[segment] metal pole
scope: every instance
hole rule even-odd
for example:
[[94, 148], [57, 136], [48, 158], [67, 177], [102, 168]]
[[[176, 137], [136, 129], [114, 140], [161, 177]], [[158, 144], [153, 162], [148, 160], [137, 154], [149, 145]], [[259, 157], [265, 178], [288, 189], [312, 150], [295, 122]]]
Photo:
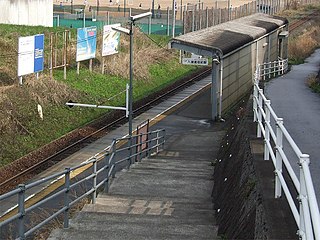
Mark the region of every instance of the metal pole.
[[170, 11], [168, 6], [167, 8], [167, 36], [171, 35], [170, 34], [170, 15], [169, 17]]
[[151, 17], [154, 18], [155, 17], [154, 14], [154, 0], [152, 0], [152, 13]]
[[173, 0], [173, 4], [172, 8], [173, 14], [172, 12], [173, 17], [172, 22], [172, 36], [174, 39], [175, 35], [175, 25], [176, 11], [176, 0]]
[[269, 152], [268, 143], [270, 143], [270, 131], [268, 126], [270, 123], [270, 112], [269, 108], [271, 104], [271, 101], [266, 99], [264, 107], [266, 115], [265, 120], [265, 129], [264, 152], [264, 160], [269, 160], [270, 153]]
[[[148, 35], [152, 34], [151, 33], [152, 21], [152, 16], [154, 15], [150, 15], [148, 18]], [[150, 12], [150, 9], [149, 10]]]
[[65, 168], [66, 171], [65, 176], [65, 184], [64, 201], [64, 205], [66, 208], [66, 210], [64, 212], [64, 228], [68, 228], [69, 226], [69, 200], [68, 196], [70, 189], [70, 168]]
[[124, 17], [126, 17], [126, 0], [124, 0]]
[[94, 204], [96, 203], [97, 189], [97, 160], [95, 157], [93, 164], [93, 173], [94, 175], [92, 181], [93, 179], [93, 187], [94, 191], [92, 197], [92, 203]]
[[131, 20], [130, 27], [130, 63], [129, 88], [129, 131], [130, 143], [131, 145], [132, 127], [132, 107], [133, 95], [132, 97], [133, 91], [132, 92], [133, 84], [133, 27], [134, 21]]
[[64, 78], [66, 81], [67, 75], [67, 68], [66, 70], [67, 64], [67, 38], [68, 34], [66, 33], [69, 31], [65, 30], [64, 35]]
[[83, 26], [85, 29], [85, 7], [83, 10]]
[[53, 33], [51, 33], [50, 36], [50, 76], [52, 80], [53, 77]]
[[181, 0], [180, 5], [180, 19], [182, 22], [183, 12], [182, 8], [183, 2], [182, 0]]
[[[276, 162], [275, 166], [276, 170], [275, 175], [275, 198], [280, 198], [282, 193], [281, 184], [281, 182], [277, 174], [277, 170], [279, 172], [282, 172], [282, 158], [280, 154], [279, 150], [283, 148], [283, 134], [281, 129], [279, 125], [284, 123], [282, 118], [277, 118], [276, 121]], [[261, 118], [260, 119], [261, 121]]]
[[18, 195], [18, 208], [19, 214], [18, 229], [18, 233], [21, 240], [24, 240], [25, 238], [25, 225], [24, 227], [25, 221], [25, 185], [23, 184], [19, 184], [20, 191]]
[[212, 113], [212, 120], [216, 120], [217, 116], [217, 94], [218, 70], [218, 66], [215, 61], [212, 61], [212, 78], [211, 91], [211, 95]]

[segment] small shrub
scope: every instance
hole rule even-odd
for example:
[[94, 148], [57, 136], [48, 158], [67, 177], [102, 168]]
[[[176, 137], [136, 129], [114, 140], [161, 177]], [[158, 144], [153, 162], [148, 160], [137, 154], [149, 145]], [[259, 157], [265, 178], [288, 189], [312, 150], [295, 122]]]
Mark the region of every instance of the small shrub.
[[307, 81], [307, 85], [315, 92], [320, 94], [320, 80], [315, 76], [310, 76]]

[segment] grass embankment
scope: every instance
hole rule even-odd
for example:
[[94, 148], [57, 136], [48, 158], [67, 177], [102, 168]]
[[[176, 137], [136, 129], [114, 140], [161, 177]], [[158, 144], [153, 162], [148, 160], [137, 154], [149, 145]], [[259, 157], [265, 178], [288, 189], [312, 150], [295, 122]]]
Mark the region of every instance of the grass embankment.
[[300, 27], [301, 29], [300, 31], [296, 31], [296, 33], [290, 33], [289, 38], [288, 53], [289, 59], [289, 63], [292, 65], [300, 64], [304, 63], [304, 59], [311, 55], [320, 45], [320, 27], [319, 20], [320, 6], [305, 5], [293, 10], [292, 9], [283, 11], [281, 14], [281, 16], [285, 17], [291, 22], [298, 20], [310, 13], [314, 12], [318, 13], [317, 17], [313, 17], [314, 20], [307, 23]]
[[[310, 56], [316, 49], [320, 47], [320, 11], [320, 6], [306, 5], [308, 6], [297, 7], [299, 8], [284, 11], [281, 15], [287, 18], [290, 22], [297, 20], [310, 13], [314, 11], [317, 15], [313, 17], [313, 20], [302, 26], [302, 30], [296, 33], [290, 34], [289, 39], [288, 50], [289, 62], [291, 65], [302, 64], [306, 58]], [[318, 76], [311, 76], [308, 80], [307, 85], [315, 92], [320, 93], [320, 84], [319, 73]]]
[[[98, 37], [97, 45], [97, 57], [94, 61], [93, 72], [91, 73], [85, 63], [81, 66], [80, 75], [76, 75], [75, 62], [75, 52], [76, 46], [74, 29], [71, 34], [72, 38], [70, 46], [70, 66], [67, 71], [67, 80], [63, 80], [63, 70], [54, 70], [54, 78], [50, 79], [48, 70], [42, 72], [38, 81], [33, 75], [24, 77], [24, 84], [20, 87], [16, 78], [17, 66], [17, 46], [18, 36], [26, 36], [45, 32], [45, 56], [49, 56], [49, 49], [48, 44], [49, 32], [64, 30], [40, 27], [35, 27], [0, 25], [0, 137], [0, 166], [5, 165], [16, 159], [80, 126], [89, 122], [108, 112], [108, 110], [75, 107], [71, 109], [64, 105], [69, 100], [76, 102], [111, 105], [123, 105], [125, 101], [125, 94], [112, 98], [125, 89], [125, 85], [128, 81], [129, 73], [129, 38], [121, 36], [121, 45], [119, 54], [105, 57], [105, 74], [101, 74], [101, 55], [98, 51], [101, 47], [101, 36]], [[164, 46], [168, 41], [168, 37], [153, 36], [153, 41], [136, 30], [134, 48], [134, 100], [137, 100], [173, 82], [197, 68], [193, 66], [179, 65], [177, 54], [159, 46]], [[37, 109], [38, 104], [42, 105], [44, 118], [40, 119]], [[48, 64], [46, 59], [45, 69]]]

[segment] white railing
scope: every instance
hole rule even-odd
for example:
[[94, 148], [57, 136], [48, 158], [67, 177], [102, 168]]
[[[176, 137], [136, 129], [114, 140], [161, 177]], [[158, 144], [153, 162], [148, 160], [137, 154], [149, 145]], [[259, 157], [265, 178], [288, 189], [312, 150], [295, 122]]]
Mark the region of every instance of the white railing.
[[[283, 119], [278, 117], [271, 106], [271, 102], [267, 99], [259, 85], [259, 80], [264, 79], [268, 74], [264, 71], [271, 67], [265, 68], [269, 63], [257, 67], [254, 79], [253, 109], [254, 113], [254, 122], [257, 122], [257, 137], [264, 137], [264, 159], [267, 160], [271, 159], [275, 168], [275, 198], [280, 198], [283, 191], [288, 202], [298, 228], [298, 234], [300, 239], [313, 240], [313, 239], [320, 240], [320, 214], [309, 167], [310, 159], [308, 154], [303, 154], [290, 135], [284, 126]], [[289, 162], [288, 151], [283, 148], [283, 140], [288, 142], [289, 147], [294, 152], [298, 159], [299, 169], [299, 176], [298, 178]], [[283, 175], [282, 170], [285, 167], [296, 190], [294, 194], [290, 191], [286, 180]], [[285, 72], [282, 68], [277, 68], [278, 72], [273, 74], [279, 75]], [[278, 66], [287, 62], [287, 61], [281, 60]], [[273, 66], [278, 65], [273, 62]], [[276, 68], [271, 68], [275, 71]]]
[[263, 80], [274, 77], [276, 77], [283, 74], [287, 71], [288, 67], [288, 59], [280, 59], [279, 57], [279, 60], [271, 62], [264, 63], [258, 66], [261, 68], [259, 70], [260, 74], [260, 78]]

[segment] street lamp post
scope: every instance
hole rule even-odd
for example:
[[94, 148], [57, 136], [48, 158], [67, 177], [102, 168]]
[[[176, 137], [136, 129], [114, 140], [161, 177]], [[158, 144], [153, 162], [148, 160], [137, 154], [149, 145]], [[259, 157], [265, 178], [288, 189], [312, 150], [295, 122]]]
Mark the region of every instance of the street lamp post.
[[118, 32], [123, 33], [130, 36], [130, 50], [129, 75], [129, 86], [128, 93], [129, 97], [128, 110], [128, 133], [130, 141], [130, 157], [131, 155], [132, 135], [132, 129], [133, 109], [132, 111], [133, 105], [133, 26], [135, 22], [136, 21], [143, 18], [148, 17], [153, 14], [151, 12], [148, 12], [140, 14], [134, 16], [130, 16], [130, 29], [125, 28], [121, 27], [112, 27], [112, 29]]

